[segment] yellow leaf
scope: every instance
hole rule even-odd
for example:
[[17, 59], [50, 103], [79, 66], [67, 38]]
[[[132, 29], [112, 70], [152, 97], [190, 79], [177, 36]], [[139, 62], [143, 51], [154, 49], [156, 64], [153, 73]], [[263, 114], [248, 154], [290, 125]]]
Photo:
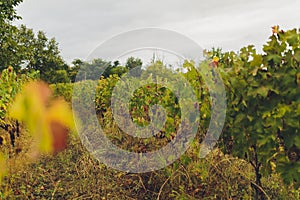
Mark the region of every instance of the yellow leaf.
[[276, 165], [272, 160], [270, 163], [271, 169], [274, 173], [276, 170]]
[[218, 63], [220, 59], [218, 58], [220, 57], [214, 56], [213, 59], [214, 62]]
[[75, 128], [73, 116], [73, 114], [69, 106], [65, 101], [61, 100], [57, 100], [53, 102], [49, 108], [47, 114], [47, 118], [48, 122], [51, 121], [59, 122], [60, 123], [64, 125], [68, 128], [73, 129]]
[[6, 174], [7, 170], [6, 165], [6, 160], [2, 154], [0, 152], [0, 185], [1, 183], [3, 178]]
[[39, 150], [42, 152], [52, 152], [51, 145], [52, 143], [50, 133], [50, 128], [46, 120], [46, 115], [47, 105], [49, 104], [49, 100], [51, 95], [51, 91], [45, 83], [35, 81], [37, 82], [31, 82], [25, 85], [20, 93], [16, 97], [15, 101], [12, 105], [9, 113], [10, 117], [17, 119], [24, 122], [29, 132], [34, 138]]
[[[72, 112], [67, 103], [62, 100], [55, 100], [51, 101], [51, 96], [52, 94], [49, 86], [42, 82], [31, 82], [24, 87], [21, 93], [17, 95], [16, 99], [11, 108], [9, 113], [11, 117], [19, 120], [24, 122], [26, 125], [30, 134], [34, 137], [38, 150], [45, 153], [54, 152], [58, 150], [62, 150], [66, 145], [65, 143], [66, 139], [67, 129], [63, 129], [65, 128], [74, 129], [75, 125], [74, 124], [73, 116]], [[61, 139], [63, 141], [57, 141]], [[59, 146], [61, 148], [56, 148]]]
[[277, 26], [273, 26], [272, 29], [273, 34], [278, 34], [279, 32], [279, 25], [275, 25]]
[[5, 145], [6, 143], [6, 141], [4, 136], [0, 136], [0, 145]]

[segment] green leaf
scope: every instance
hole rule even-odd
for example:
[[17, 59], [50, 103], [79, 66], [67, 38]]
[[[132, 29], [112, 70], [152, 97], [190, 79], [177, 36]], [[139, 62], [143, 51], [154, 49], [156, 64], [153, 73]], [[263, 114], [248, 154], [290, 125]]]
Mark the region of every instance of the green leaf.
[[287, 31], [286, 35], [287, 35], [286, 37], [287, 41], [291, 47], [292, 45], [293, 47], [298, 45], [299, 44], [298, 40], [299, 42], [298, 37], [299, 37], [297, 33], [296, 29], [294, 29], [290, 31]]
[[273, 61], [275, 65], [276, 64], [280, 64], [281, 62], [281, 56], [274, 54], [269, 55], [267, 57], [267, 61]]
[[274, 116], [276, 118], [281, 118], [287, 113], [285, 112], [290, 112], [291, 110], [291, 108], [287, 105], [280, 105], [279, 107], [278, 105], [277, 112]]
[[250, 64], [251, 67], [256, 67], [257, 70], [259, 66], [260, 67], [263, 62], [263, 58], [262, 55], [257, 54], [259, 55], [255, 55], [254, 54], [253, 59]]
[[266, 97], [267, 97], [269, 90], [267, 87], [263, 86], [261, 87], [256, 90], [257, 94], [258, 94], [265, 98]]
[[300, 63], [300, 49], [298, 48], [295, 50], [294, 57], [298, 63], [299, 61]]
[[290, 163], [288, 161], [288, 157], [287, 159], [286, 157], [285, 162], [281, 162], [277, 164], [277, 170], [281, 175], [281, 176], [286, 184], [289, 184], [294, 183], [296, 188], [300, 186], [300, 175], [299, 177], [300, 171], [300, 162]]

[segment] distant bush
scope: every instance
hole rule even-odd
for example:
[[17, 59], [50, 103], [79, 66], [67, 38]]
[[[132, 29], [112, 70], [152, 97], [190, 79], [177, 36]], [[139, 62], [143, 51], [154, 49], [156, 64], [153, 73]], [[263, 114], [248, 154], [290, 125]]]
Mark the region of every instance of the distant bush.
[[54, 94], [54, 96], [59, 97], [63, 97], [67, 102], [71, 102], [72, 100], [73, 84], [71, 83], [56, 83], [58, 84], [54, 84], [50, 85], [50, 87], [52, 90]]

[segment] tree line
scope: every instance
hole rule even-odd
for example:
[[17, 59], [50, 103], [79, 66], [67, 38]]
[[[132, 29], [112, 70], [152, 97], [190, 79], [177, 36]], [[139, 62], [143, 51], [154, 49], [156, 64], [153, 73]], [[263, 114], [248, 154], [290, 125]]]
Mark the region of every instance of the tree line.
[[[78, 71], [81, 68], [85, 70], [84, 78], [91, 79], [99, 79], [99, 77], [95, 77], [95, 72], [104, 71], [102, 75], [106, 77], [112, 74], [116, 74], [121, 75], [129, 70], [137, 67], [142, 68], [142, 61], [137, 58], [129, 58], [124, 66], [121, 66], [119, 61], [107, 61], [100, 59], [96, 59], [90, 62], [86, 62], [80, 59], [75, 59], [70, 66], [65, 62], [60, 53], [58, 42], [53, 38], [47, 38], [45, 32], [41, 31], [34, 32], [34, 30], [22, 25], [18, 27], [12, 24], [15, 21], [21, 19], [21, 17], [17, 15], [15, 7], [24, 1], [22, 0], [14, 0], [8, 1], [4, 0], [0, 0], [0, 71], [12, 66], [16, 72], [23, 74], [27, 72], [39, 71], [41, 80], [51, 84], [54, 83], [63, 83], [74, 82]], [[107, 68], [105, 71], [102, 69]]]

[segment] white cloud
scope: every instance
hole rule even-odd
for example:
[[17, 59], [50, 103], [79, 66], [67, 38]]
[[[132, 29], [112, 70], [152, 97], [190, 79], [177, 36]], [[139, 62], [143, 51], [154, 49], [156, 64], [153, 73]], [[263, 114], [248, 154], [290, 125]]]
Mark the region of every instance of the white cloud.
[[255, 0], [251, 1], [233, 0], [212, 0], [208, 1], [198, 0], [191, 0], [187, 1], [173, 0], [154, 1], [146, 0], [65, 0], [25, 0], [18, 9], [19, 14], [24, 18], [21, 22], [36, 30], [44, 30], [49, 37], [55, 37], [60, 44], [63, 56], [69, 62], [76, 58], [84, 58], [103, 41], [118, 33], [133, 29], [152, 26], [174, 30], [186, 35], [197, 42], [202, 46], [209, 49], [213, 46], [219, 46], [226, 50], [239, 50], [239, 48], [248, 44], [255, 44], [259, 50], [270, 34], [272, 25], [278, 24], [285, 28], [290, 28], [299, 27], [300, 12], [298, 12], [300, 5], [300, 1], [294, 0], [285, 1]]

